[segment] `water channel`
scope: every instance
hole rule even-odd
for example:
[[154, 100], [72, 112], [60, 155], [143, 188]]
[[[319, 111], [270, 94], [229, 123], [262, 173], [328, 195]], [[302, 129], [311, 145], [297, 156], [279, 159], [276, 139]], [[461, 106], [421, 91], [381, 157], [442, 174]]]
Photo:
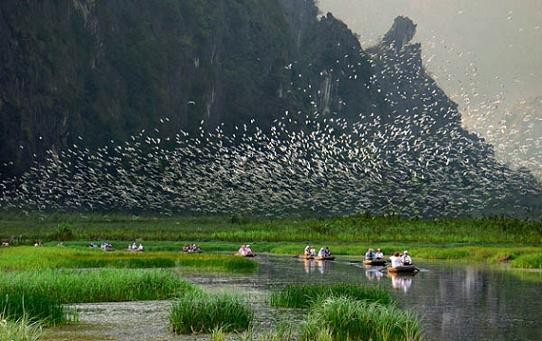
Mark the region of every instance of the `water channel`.
[[[256, 259], [262, 266], [257, 274], [245, 276], [230, 276], [214, 274], [183, 273], [183, 277], [211, 291], [233, 291], [246, 296], [256, 311], [255, 329], [268, 329], [279, 323], [295, 325], [305, 317], [303, 312], [269, 308], [266, 299], [271, 289], [291, 283], [329, 283], [344, 282], [380, 286], [392, 292], [401, 307], [416, 312], [421, 318], [425, 339], [433, 340], [542, 340], [542, 272], [527, 272], [480, 265], [454, 264], [447, 262], [417, 263], [422, 270], [414, 276], [392, 277], [379, 271], [379, 268], [367, 268], [353, 259], [341, 258], [331, 262], [306, 261], [288, 257], [260, 255]], [[83, 304], [77, 306], [80, 313], [80, 324], [52, 329], [46, 332], [47, 339], [66, 339], [143, 340], [151, 338], [156, 340], [205, 339], [205, 336], [174, 336], [167, 329], [167, 319], [170, 303], [166, 301], [138, 302]]]

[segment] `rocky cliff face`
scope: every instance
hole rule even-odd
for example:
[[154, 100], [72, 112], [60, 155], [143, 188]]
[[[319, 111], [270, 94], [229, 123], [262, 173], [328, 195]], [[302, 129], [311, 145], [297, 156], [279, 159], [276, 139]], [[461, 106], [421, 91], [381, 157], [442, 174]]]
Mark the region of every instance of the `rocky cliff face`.
[[[378, 161], [378, 182], [383, 192], [374, 206], [385, 207], [394, 196], [394, 206], [406, 208], [397, 194], [417, 193], [421, 199], [412, 207], [428, 206], [427, 212], [446, 210], [448, 199], [453, 201], [454, 212], [460, 211], [466, 193], [479, 191], [476, 197], [486, 207], [526, 207], [533, 198], [540, 198], [540, 185], [525, 173], [514, 173], [494, 160], [492, 148], [482, 140], [462, 128], [457, 105], [450, 100], [426, 72], [422, 64], [420, 44], [411, 43], [417, 27], [410, 19], [399, 16], [378, 46], [363, 51], [356, 36], [330, 13], [320, 18], [313, 0], [213, 0], [191, 1], [167, 0], [152, 2], [75, 0], [71, 1], [8, 1], [0, 3], [0, 173], [3, 177], [21, 174], [35, 157], [43, 157], [47, 149], [62, 150], [78, 144], [90, 149], [115, 141], [120, 142], [143, 130], [152, 130], [159, 126], [161, 135], [176, 134], [180, 129], [193, 133], [201, 126], [210, 130], [220, 125], [226, 133], [252, 120], [264, 131], [269, 130], [275, 120], [286, 113], [303, 113], [316, 121], [344, 121], [359, 139], [358, 144], [370, 149], [370, 158]], [[500, 193], [508, 184], [521, 185]], [[168, 125], [158, 125], [159, 120], [168, 121]], [[504, 185], [503, 178], [513, 179]], [[488, 189], [484, 185], [499, 183]]]

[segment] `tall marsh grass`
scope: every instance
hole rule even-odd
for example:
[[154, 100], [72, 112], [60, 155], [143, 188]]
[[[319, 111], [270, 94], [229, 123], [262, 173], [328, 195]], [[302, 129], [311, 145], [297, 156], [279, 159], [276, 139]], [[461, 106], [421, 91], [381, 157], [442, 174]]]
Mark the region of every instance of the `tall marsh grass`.
[[290, 285], [278, 291], [273, 292], [270, 297], [270, 302], [272, 306], [293, 308], [309, 308], [313, 303], [329, 297], [347, 297], [353, 300], [363, 300], [380, 303], [386, 305], [393, 303], [393, 297], [385, 290], [380, 288], [368, 287], [346, 284], [324, 285], [312, 284], [302, 285]]
[[537, 254], [532, 254], [522, 255], [511, 261], [511, 266], [516, 268], [535, 269], [542, 269], [542, 252]]
[[0, 295], [16, 293], [34, 297], [46, 297], [63, 304], [74, 303], [107, 302], [120, 301], [151, 300], [166, 299], [185, 292], [195, 290], [193, 285], [180, 279], [170, 271], [162, 270], [142, 270], [124, 269], [120, 270], [104, 269], [97, 270], [45, 270], [34, 272], [15, 272], [0, 278]]
[[40, 339], [42, 332], [42, 328], [39, 322], [33, 322], [29, 321], [25, 316], [15, 321], [9, 320], [0, 315], [0, 341], [36, 341]]
[[215, 338], [219, 339], [219, 335], [225, 332], [239, 332], [247, 329], [253, 320], [254, 314], [251, 308], [238, 297], [227, 294], [210, 294], [198, 291], [199, 292], [190, 292], [179, 297], [173, 305], [171, 310], [169, 319], [171, 330], [177, 334], [209, 333], [214, 331]]
[[167, 299], [186, 292], [198, 290], [195, 286], [179, 279], [172, 272], [161, 270], [133, 270], [129, 269], [117, 270], [104, 269], [104, 270], [81, 271], [73, 270], [46, 270], [31, 272], [16, 272], [0, 277], [0, 310], [11, 320], [16, 320], [27, 316], [31, 321], [40, 320], [50, 324], [60, 324], [71, 320], [72, 311], [63, 304], [78, 303], [147, 300]]
[[117, 252], [104, 252], [100, 250], [81, 250], [64, 247], [12, 247], [0, 249], [0, 270], [27, 270], [75, 268], [168, 268], [177, 266], [195, 268], [199, 270], [208, 270], [230, 272], [252, 272], [258, 269], [257, 262], [244, 258], [236, 257], [229, 255], [205, 254], [181, 254], [177, 252], [154, 252], [134, 253], [121, 251]]
[[324, 339], [338, 341], [362, 340], [387, 341], [417, 341], [422, 339], [422, 334], [420, 324], [416, 316], [411, 313], [400, 310], [393, 306], [385, 306], [378, 303], [370, 303], [366, 301], [358, 301], [343, 297], [338, 298], [329, 298], [321, 301], [311, 307], [307, 322], [302, 331], [302, 339], [307, 341]]
[[466, 243], [505, 243], [538, 244], [542, 242], [542, 222], [507, 218], [423, 220], [392, 217], [353, 216], [326, 219], [306, 218], [265, 219], [261, 218], [244, 219], [235, 221], [222, 216], [192, 217], [166, 217], [138, 216], [118, 214], [89, 214], [31, 213], [26, 215], [19, 212], [0, 212], [0, 238], [9, 239], [15, 236], [20, 236], [19, 240], [30, 242], [40, 239], [44, 241], [53, 240], [133, 240], [140, 238], [147, 240], [168, 240], [177, 241], [192, 240], [201, 241], [205, 240], [226, 241], [242, 243], [248, 240], [255, 242], [285, 242], [326, 241], [345, 242], [360, 241], [373, 242], [387, 242]]

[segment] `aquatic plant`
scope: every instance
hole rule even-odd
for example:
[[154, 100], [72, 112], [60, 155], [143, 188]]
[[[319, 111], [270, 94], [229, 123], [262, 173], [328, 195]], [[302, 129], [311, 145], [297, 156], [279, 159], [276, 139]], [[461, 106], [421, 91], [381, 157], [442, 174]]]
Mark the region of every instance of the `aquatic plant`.
[[[69, 319], [68, 315], [69, 309], [66, 309], [60, 302], [53, 298], [31, 291], [25, 291], [18, 287], [2, 287], [0, 290], [0, 308], [4, 318], [14, 323], [13, 321], [28, 321], [35, 322], [39, 321], [49, 325], [56, 325], [64, 323]], [[13, 330], [17, 324], [6, 324], [6, 328]]]
[[174, 303], [171, 310], [169, 319], [172, 331], [178, 334], [206, 333], [218, 330], [225, 332], [242, 331], [247, 329], [252, 321], [254, 314], [250, 307], [242, 301], [239, 297], [228, 294], [211, 294], [198, 291], [192, 291], [180, 296]]
[[[193, 285], [180, 279], [170, 271], [160, 270], [139, 270], [125, 269], [119, 270], [101, 269], [99, 270], [44, 270], [33, 272], [15, 272], [0, 278], [0, 295], [7, 298], [5, 304], [9, 306], [16, 300], [20, 301], [20, 305], [24, 304], [27, 310], [29, 305], [38, 305], [41, 301], [45, 307], [50, 305], [52, 310], [57, 304], [99, 302], [168, 299], [185, 292], [197, 290]], [[41, 314], [34, 314], [29, 311], [29, 317], [34, 317]], [[49, 308], [43, 308], [48, 312]]]
[[532, 254], [529, 254], [520, 256], [515, 259], [511, 262], [512, 267], [518, 268], [541, 269], [542, 269], [542, 252], [538, 253]]
[[370, 340], [407, 341], [422, 340], [422, 335], [420, 324], [415, 315], [409, 312], [403, 311], [393, 306], [385, 306], [378, 303], [372, 303], [365, 301], [358, 301], [345, 297], [329, 298], [322, 300], [311, 307], [307, 321], [302, 331], [302, 340], [317, 340], [324, 339], [340, 341], [345, 340]]
[[99, 250], [80, 250], [63, 247], [17, 247], [15, 248], [7, 248], [0, 250], [0, 269], [7, 270], [15, 270], [75, 268], [169, 268], [178, 266], [183, 267], [196, 268], [200, 271], [205, 270], [231, 272], [251, 272], [257, 270], [258, 266], [256, 262], [245, 258], [235, 257], [231, 255], [203, 254], [181, 254], [177, 252], [147, 252], [143, 253], [119, 252], [103, 252]]
[[347, 284], [322, 285], [318, 284], [298, 284], [290, 285], [280, 290], [273, 292], [270, 297], [270, 302], [272, 306], [293, 308], [306, 308], [311, 306], [314, 302], [331, 297], [347, 297], [354, 300], [364, 300], [388, 305], [393, 302], [392, 296], [388, 292], [381, 288], [369, 287]]
[[11, 341], [15, 340], [20, 341], [37, 341], [41, 336], [42, 332], [42, 328], [40, 322], [32, 322], [25, 316], [22, 317], [14, 321], [4, 318], [4, 316], [0, 316], [0, 341]]

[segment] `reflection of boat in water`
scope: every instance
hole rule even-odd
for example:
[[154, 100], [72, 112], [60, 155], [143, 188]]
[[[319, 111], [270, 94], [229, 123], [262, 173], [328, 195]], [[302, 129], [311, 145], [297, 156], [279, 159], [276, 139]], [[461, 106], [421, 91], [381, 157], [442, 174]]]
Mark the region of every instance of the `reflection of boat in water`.
[[366, 269], [365, 274], [368, 280], [372, 281], [374, 280], [379, 281], [383, 278], [384, 274], [380, 271], [376, 270], [367, 270]]
[[329, 266], [330, 263], [324, 260], [319, 260], [311, 259], [299, 258], [303, 260], [305, 273], [309, 274], [314, 272], [316, 268], [321, 274], [325, 274], [329, 270], [330, 264]]
[[310, 259], [302, 258], [300, 259], [303, 259], [304, 267], [304, 272], [308, 274], [313, 272], [316, 265], [314, 260]]
[[335, 259], [335, 257], [333, 256], [329, 256], [325, 257], [321, 256], [317, 256], [313, 258], [318, 261], [328, 261], [328, 260], [330, 261]]
[[384, 259], [374, 259], [372, 260], [364, 260], [363, 263], [364, 265], [375, 266], [383, 266], [386, 264], [386, 260]]
[[408, 273], [404, 273], [400, 274], [396, 273], [388, 273], [388, 276], [391, 277], [392, 282], [392, 286], [394, 289], [398, 289], [403, 291], [405, 293], [408, 291], [412, 284], [413, 278], [416, 273], [417, 272], [412, 272]]
[[316, 264], [320, 273], [323, 274], [324, 274], [329, 271], [330, 263], [326, 261], [329, 260], [333, 260], [334, 258], [333, 256], [333, 259], [320, 259], [316, 258], [315, 261]]
[[390, 267], [392, 266], [387, 267], [387, 269], [389, 273], [402, 274], [408, 274], [417, 273], [419, 270], [416, 266], [412, 265], [402, 265], [404, 266]]

